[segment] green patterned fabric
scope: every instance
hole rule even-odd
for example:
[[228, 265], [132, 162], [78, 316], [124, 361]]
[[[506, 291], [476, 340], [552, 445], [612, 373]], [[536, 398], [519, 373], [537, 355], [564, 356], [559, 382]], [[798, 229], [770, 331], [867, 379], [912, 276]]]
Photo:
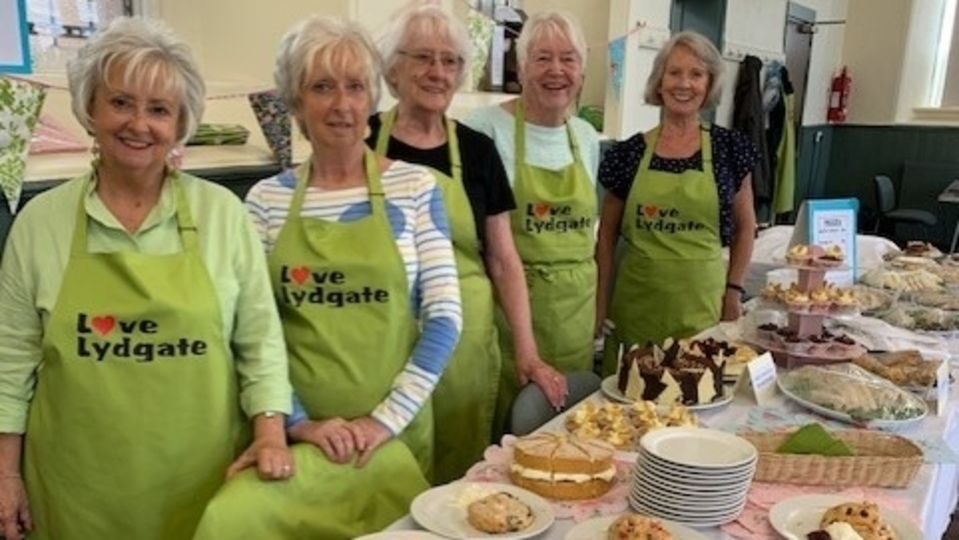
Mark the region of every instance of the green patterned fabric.
[[467, 27], [470, 38], [474, 48], [474, 56], [471, 64], [468, 69], [470, 74], [473, 88], [475, 90], [483, 76], [489, 52], [492, 39], [492, 35], [495, 24], [493, 20], [485, 15], [475, 10], [470, 10], [467, 19]]
[[46, 93], [46, 88], [28, 83], [0, 77], [0, 186], [9, 205], [11, 213], [15, 213], [18, 205], [23, 183], [32, 130], [36, 124]]

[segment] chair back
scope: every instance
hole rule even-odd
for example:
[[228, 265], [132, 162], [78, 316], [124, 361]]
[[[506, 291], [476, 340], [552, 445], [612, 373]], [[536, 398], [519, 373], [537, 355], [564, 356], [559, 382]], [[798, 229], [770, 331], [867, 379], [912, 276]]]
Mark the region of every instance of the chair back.
[[894, 185], [891, 179], [885, 175], [875, 175], [875, 192], [878, 208], [880, 215], [895, 209], [896, 205], [896, 197]]
[[565, 409], [570, 407], [599, 390], [602, 380], [598, 375], [590, 371], [566, 373], [568, 393], [565, 406], [558, 411], [552, 407], [542, 389], [534, 383], [527, 384], [519, 393], [513, 402], [511, 409], [509, 431], [515, 435], [522, 436], [530, 433], [553, 418]]

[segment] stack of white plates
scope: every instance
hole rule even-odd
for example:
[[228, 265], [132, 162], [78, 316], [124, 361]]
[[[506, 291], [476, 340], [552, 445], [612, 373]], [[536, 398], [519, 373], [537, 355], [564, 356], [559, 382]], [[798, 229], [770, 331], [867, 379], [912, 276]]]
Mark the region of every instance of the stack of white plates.
[[758, 456], [756, 448], [748, 441], [731, 433], [695, 427], [669, 427], [650, 431], [641, 438], [639, 454], [634, 468], [629, 503], [637, 512], [698, 527], [717, 526], [734, 520], [743, 510]]

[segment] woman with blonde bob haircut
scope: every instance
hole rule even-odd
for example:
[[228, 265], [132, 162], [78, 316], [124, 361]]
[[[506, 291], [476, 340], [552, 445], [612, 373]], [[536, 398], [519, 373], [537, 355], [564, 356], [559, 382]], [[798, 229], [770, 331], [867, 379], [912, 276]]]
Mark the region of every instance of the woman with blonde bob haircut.
[[[39, 195], [23, 209], [12, 228], [0, 270], [0, 450], [0, 533], [11, 540], [36, 526], [30, 538], [65, 540], [104, 538], [175, 540], [191, 538], [206, 504], [227, 476], [254, 465], [260, 478], [285, 479], [293, 475], [293, 460], [284, 436], [283, 415], [290, 411], [291, 393], [284, 342], [259, 241], [240, 202], [228, 190], [176, 170], [166, 162], [172, 147], [190, 138], [203, 112], [204, 84], [188, 47], [157, 21], [121, 17], [79, 49], [67, 67], [74, 114], [93, 137], [96, 155], [90, 172]], [[241, 416], [253, 418], [253, 443]]]
[[295, 398], [287, 432], [296, 445], [297, 476], [280, 486], [267, 486], [240, 477], [223, 488], [208, 510], [196, 540], [243, 538], [355, 538], [381, 529], [405, 514], [414, 496], [426, 489], [433, 461], [433, 424], [431, 396], [458, 338], [462, 322], [457, 275], [446, 216], [435, 177], [422, 167], [377, 156], [366, 145], [364, 138], [380, 84], [380, 59], [365, 31], [356, 24], [339, 18], [307, 18], [283, 37], [275, 68], [276, 85], [310, 144], [313, 153], [299, 167], [256, 183], [245, 200], [265, 250], [289, 352], [290, 372]]
[[709, 77], [708, 89], [701, 108], [708, 110], [714, 109], [720, 104], [724, 86], [725, 64], [718, 50], [705, 36], [694, 32], [681, 32], [668, 41], [658, 52], [654, 60], [653, 67], [647, 81], [644, 93], [644, 99], [647, 104], [657, 106], [665, 105], [660, 92], [660, 86], [666, 71], [667, 61], [670, 55], [676, 47], [683, 47], [693, 53], [704, 65]]
[[[661, 125], [614, 145], [604, 156], [599, 178], [605, 189], [596, 253], [598, 268], [596, 333], [612, 326], [604, 348], [603, 370], [606, 375], [617, 370], [617, 351], [635, 344], [662, 343], [667, 338], [684, 339], [722, 321], [731, 321], [740, 318], [744, 275], [751, 256], [756, 223], [750, 173], [760, 154], [743, 134], [701, 121], [702, 110], [716, 107], [722, 94], [723, 62], [717, 50], [704, 36], [693, 32], [681, 32], [672, 37], [658, 52], [645, 91], [645, 102], [663, 107]], [[618, 261], [613, 257], [621, 236], [625, 241], [625, 253]], [[728, 245], [730, 254], [728, 266], [722, 256], [722, 248]]]

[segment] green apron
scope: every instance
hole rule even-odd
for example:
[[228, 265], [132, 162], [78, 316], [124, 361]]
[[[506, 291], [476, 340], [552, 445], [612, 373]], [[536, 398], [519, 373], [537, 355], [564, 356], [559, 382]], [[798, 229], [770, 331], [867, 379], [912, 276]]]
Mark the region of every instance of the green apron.
[[26, 485], [36, 526], [32, 539], [75, 540], [114, 538], [181, 540], [192, 536], [205, 506], [222, 482], [224, 473], [244, 440], [233, 358], [225, 342], [218, 298], [198, 250], [197, 234], [180, 181], [175, 174], [167, 178], [174, 190], [183, 251], [160, 256], [133, 252], [88, 253], [85, 193], [80, 197], [71, 251], [56, 304], [45, 327], [36, 393], [31, 405], [25, 439]]
[[[291, 447], [296, 465], [296, 474], [286, 481], [272, 482], [261, 481], [252, 468], [240, 473], [227, 482], [210, 503], [198, 527], [193, 540], [348, 540], [383, 529], [406, 514], [412, 500], [429, 487], [409, 449], [400, 440], [392, 439], [381, 446], [364, 468], [356, 468], [353, 463], [339, 464], [330, 462], [317, 447], [311, 444], [298, 444]], [[359, 497], [356, 492], [357, 486], [372, 486]]]
[[[459, 341], [433, 394], [435, 453], [434, 479], [437, 484], [449, 482], [462, 476], [468, 468], [480, 460], [490, 440], [501, 361], [494, 322], [495, 303], [492, 285], [486, 273], [472, 209], [463, 183], [460, 151], [454, 122], [446, 118], [446, 129], [450, 154], [452, 178], [439, 171], [433, 170], [441, 189], [448, 217], [460, 285], [463, 319], [463, 326]], [[395, 108], [380, 115], [382, 121], [375, 151], [385, 156], [397, 112]]]
[[[390, 393], [395, 378], [404, 369], [418, 337], [418, 325], [412, 311], [406, 271], [392, 233], [376, 158], [372, 151], [366, 151], [365, 164], [368, 179], [371, 214], [355, 221], [339, 222], [301, 217], [301, 211], [310, 173], [309, 162], [297, 171], [297, 183], [287, 219], [268, 258], [269, 266], [290, 356], [291, 382], [309, 417], [318, 420], [334, 417], [352, 419], [369, 415]], [[399, 436], [418, 458], [427, 477], [432, 465], [433, 432], [431, 404], [428, 399], [421, 411]]]
[[[574, 162], [561, 170], [544, 169], [527, 164], [525, 160], [525, 125], [522, 100], [516, 100], [515, 113], [516, 166], [513, 190], [518, 209], [511, 214], [511, 228], [518, 252], [524, 267], [529, 296], [534, 335], [541, 358], [564, 373], [591, 370], [593, 361], [593, 328], [595, 321], [596, 267], [594, 258], [595, 238], [594, 227], [597, 214], [596, 193], [581, 159], [576, 139], [567, 122], [567, 130]], [[520, 390], [516, 373], [512, 334], [504, 316], [500, 310], [497, 315], [497, 323], [500, 333], [500, 348], [504, 357], [497, 408], [496, 430], [502, 433], [512, 402]]]
[[719, 200], [712, 165], [712, 149], [708, 126], [701, 126], [702, 171], [688, 170], [679, 174], [649, 169], [659, 135], [658, 128], [648, 133], [646, 149], [624, 207], [621, 230], [626, 242], [625, 252], [618, 266], [610, 308], [610, 318], [616, 326], [613, 333], [605, 342], [603, 372], [608, 375], [617, 369], [617, 353], [621, 343], [624, 347], [649, 342], [661, 344], [666, 337], [687, 338], [717, 323], [720, 319], [726, 267], [722, 258], [719, 219]]

